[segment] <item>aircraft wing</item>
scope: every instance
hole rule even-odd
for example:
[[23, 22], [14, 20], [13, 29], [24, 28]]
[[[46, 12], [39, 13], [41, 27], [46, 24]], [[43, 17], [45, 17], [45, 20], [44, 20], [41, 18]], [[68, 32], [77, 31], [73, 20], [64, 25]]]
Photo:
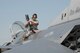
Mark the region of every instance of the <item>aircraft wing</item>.
[[46, 39], [39, 39], [41, 40], [36, 40], [23, 45], [19, 46], [16, 47], [10, 50], [3, 52], [4, 53], [73, 53], [73, 51], [65, 47], [60, 44], [54, 42]]

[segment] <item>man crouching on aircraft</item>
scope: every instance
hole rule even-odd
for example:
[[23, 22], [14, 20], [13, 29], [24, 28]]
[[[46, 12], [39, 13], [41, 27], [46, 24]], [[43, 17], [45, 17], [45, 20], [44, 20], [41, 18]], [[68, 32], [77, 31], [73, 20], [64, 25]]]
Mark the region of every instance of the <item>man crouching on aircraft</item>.
[[[31, 19], [30, 20], [28, 16], [27, 24], [24, 26], [27, 28], [29, 28], [27, 35], [26, 33], [26, 38], [30, 38], [28, 37], [30, 36], [35, 33], [37, 33], [35, 32], [39, 29], [38, 28], [39, 23], [37, 19], [37, 14], [33, 14]], [[26, 15], [25, 14], [25, 16], [26, 16]]]

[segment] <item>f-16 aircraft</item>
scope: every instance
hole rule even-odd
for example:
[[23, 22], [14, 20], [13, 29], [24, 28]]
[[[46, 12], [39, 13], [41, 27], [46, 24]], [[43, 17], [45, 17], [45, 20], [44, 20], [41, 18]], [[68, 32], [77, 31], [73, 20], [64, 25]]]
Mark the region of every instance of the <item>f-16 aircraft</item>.
[[14, 38], [10, 41], [12, 42], [8, 42], [4, 44], [1, 46], [0, 47], [0, 53], [80, 53], [80, 0], [71, 0], [70, 5], [64, 9], [61, 13], [56, 19], [56, 20], [52, 22], [50, 26], [46, 29], [42, 30], [40, 30], [36, 33], [32, 35], [27, 39], [23, 40], [23, 36], [27, 34], [28, 32], [28, 31], [25, 27], [23, 23], [21, 21], [17, 21], [12, 24], [10, 30], [12, 34], [12, 38]]

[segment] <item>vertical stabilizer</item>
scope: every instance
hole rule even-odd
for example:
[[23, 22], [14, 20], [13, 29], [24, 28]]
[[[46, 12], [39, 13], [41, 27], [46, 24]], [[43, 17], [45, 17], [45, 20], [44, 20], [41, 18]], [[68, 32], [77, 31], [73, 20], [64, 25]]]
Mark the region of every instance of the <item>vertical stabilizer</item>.
[[75, 9], [76, 7], [80, 7], [80, 0], [71, 0], [70, 7], [71, 7]]

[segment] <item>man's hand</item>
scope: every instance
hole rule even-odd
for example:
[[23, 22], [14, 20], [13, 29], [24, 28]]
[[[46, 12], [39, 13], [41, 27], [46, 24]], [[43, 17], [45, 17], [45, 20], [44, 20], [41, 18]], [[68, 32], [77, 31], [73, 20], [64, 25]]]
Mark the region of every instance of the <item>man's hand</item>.
[[30, 21], [30, 24], [33, 25], [38, 25], [38, 23], [33, 23], [35, 22]]

